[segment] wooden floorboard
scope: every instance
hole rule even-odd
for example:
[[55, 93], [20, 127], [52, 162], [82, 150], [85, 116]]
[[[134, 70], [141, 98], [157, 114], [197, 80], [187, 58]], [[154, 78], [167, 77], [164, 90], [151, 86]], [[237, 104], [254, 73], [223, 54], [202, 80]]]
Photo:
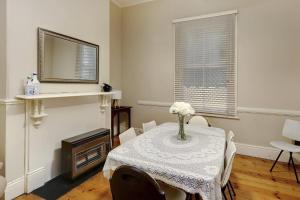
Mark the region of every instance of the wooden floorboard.
[[[283, 163], [278, 163], [271, 174], [269, 170], [272, 165], [273, 161], [256, 158], [245, 156], [237, 155], [234, 164], [232, 173], [230, 179], [234, 187], [237, 194], [235, 200], [271, 200], [275, 199], [290, 200], [300, 200], [300, 184], [296, 184], [295, 176], [292, 167], [288, 168], [287, 164]], [[108, 180], [104, 178], [103, 174], [100, 173], [69, 192], [58, 200], [112, 200]], [[31, 194], [18, 197], [17, 200], [42, 200], [38, 197]], [[298, 171], [300, 172], [299, 166]]]

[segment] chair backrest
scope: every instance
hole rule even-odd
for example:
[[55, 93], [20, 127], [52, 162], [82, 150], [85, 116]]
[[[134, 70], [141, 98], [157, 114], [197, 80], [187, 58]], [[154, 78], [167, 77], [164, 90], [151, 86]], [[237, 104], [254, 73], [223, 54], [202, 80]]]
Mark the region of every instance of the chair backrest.
[[300, 141], [300, 122], [298, 121], [293, 120], [289, 119], [287, 119], [284, 124], [283, 131], [282, 130], [282, 135], [288, 138], [293, 140]]
[[202, 116], [193, 116], [188, 122], [188, 124], [192, 124], [206, 126], [208, 127], [209, 125], [208, 121]]
[[127, 130], [119, 135], [120, 144], [122, 144], [136, 137], [136, 134], [134, 128], [131, 128]]
[[231, 142], [229, 141], [233, 141], [234, 136], [235, 138], [235, 133], [234, 135], [233, 131], [229, 131], [226, 137], [226, 143], [227, 145]]
[[134, 167], [130, 166], [122, 166], [117, 168], [113, 174], [112, 178], [110, 180], [110, 184], [113, 200], [165, 200], [165, 194], [160, 188], [157, 182], [153, 178], [143, 171]]
[[145, 123], [142, 124], [143, 128], [144, 133], [145, 132], [148, 131], [157, 126], [156, 123], [156, 121], [152, 120], [154, 121], [152, 121]]
[[232, 169], [234, 158], [236, 154], [236, 147], [233, 141], [230, 141], [228, 145], [227, 146], [225, 154], [225, 168], [223, 173], [222, 178], [221, 184], [222, 188], [226, 185], [230, 177], [230, 176]]

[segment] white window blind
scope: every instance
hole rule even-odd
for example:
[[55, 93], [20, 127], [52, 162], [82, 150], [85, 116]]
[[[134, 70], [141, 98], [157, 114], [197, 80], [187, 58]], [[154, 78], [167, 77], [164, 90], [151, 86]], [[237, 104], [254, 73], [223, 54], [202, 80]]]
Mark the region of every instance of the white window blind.
[[79, 79], [92, 80], [96, 80], [97, 78], [97, 73], [96, 69], [97, 63], [96, 64], [97, 56], [97, 51], [95, 48], [85, 45], [78, 45], [77, 52], [76, 69], [75, 73], [77, 78], [78, 77]]
[[235, 52], [236, 40], [236, 13], [217, 16], [189, 20], [184, 20], [175, 23], [175, 100], [180, 101], [189, 102], [198, 113], [202, 113], [234, 117], [236, 116], [236, 60]]

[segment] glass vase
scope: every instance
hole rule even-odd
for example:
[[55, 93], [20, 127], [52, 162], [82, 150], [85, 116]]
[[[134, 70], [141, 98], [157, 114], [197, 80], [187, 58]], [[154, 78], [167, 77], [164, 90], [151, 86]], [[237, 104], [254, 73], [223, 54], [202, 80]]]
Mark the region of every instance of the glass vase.
[[185, 116], [184, 115], [180, 115], [180, 113], [178, 116], [179, 130], [177, 137], [178, 140], [186, 140], [186, 136], [185, 132], [184, 127]]

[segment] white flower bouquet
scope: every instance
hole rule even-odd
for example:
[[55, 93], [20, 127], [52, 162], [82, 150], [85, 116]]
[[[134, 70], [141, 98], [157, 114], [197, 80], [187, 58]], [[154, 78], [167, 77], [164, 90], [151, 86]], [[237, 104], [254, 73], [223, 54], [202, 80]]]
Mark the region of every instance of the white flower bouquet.
[[176, 102], [170, 107], [169, 112], [172, 114], [177, 114], [185, 116], [187, 116], [195, 114], [195, 111], [189, 103], [181, 102]]
[[176, 114], [178, 115], [179, 123], [179, 130], [177, 138], [180, 140], [186, 140], [186, 135], [184, 129], [184, 122], [185, 116], [189, 116], [195, 114], [195, 111], [189, 103], [181, 102], [176, 102], [170, 107], [169, 112], [172, 114]]

